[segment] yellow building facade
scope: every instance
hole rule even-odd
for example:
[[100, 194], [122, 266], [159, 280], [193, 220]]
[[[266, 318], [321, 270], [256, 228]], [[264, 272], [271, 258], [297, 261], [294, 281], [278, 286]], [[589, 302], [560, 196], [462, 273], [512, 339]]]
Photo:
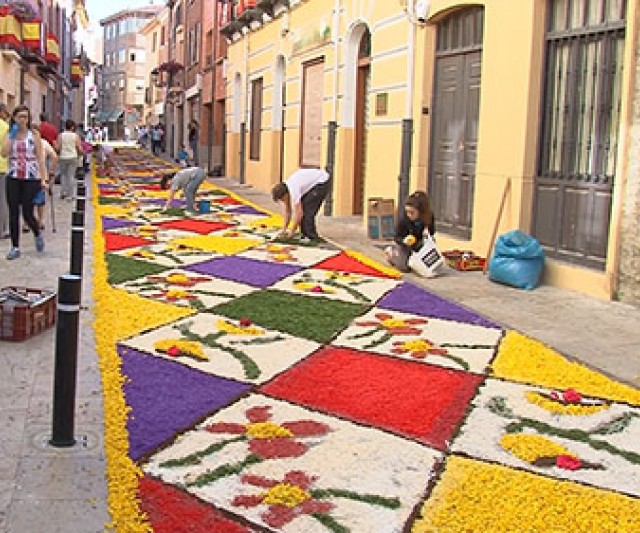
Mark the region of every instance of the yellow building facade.
[[[380, 197], [400, 199], [415, 189], [428, 190], [438, 222], [438, 241], [440, 249], [469, 249], [486, 257], [495, 234], [518, 228], [539, 238], [547, 253], [545, 282], [607, 299], [615, 298], [621, 236], [620, 227], [629, 154], [626, 146], [631, 115], [639, 12], [636, 0], [465, 0], [434, 0], [427, 2], [380, 0], [311, 0], [294, 2], [257, 2], [270, 5], [269, 15], [247, 17], [230, 40], [227, 67], [227, 175], [266, 191], [300, 166], [333, 166], [332, 215], [362, 215], [366, 225], [367, 198]], [[336, 130], [334, 157], [329, 152], [332, 125]]]

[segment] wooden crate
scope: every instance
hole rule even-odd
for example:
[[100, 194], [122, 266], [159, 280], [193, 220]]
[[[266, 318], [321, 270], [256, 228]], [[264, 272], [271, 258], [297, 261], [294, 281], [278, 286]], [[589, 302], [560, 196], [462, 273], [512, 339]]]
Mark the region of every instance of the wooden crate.
[[50, 290], [34, 289], [19, 287], [4, 287], [0, 292], [7, 290], [14, 291], [19, 294], [23, 295], [34, 303], [23, 302], [9, 298], [0, 303], [0, 339], [11, 341], [21, 341], [38, 334], [51, 327], [55, 323], [57, 307], [56, 293]]

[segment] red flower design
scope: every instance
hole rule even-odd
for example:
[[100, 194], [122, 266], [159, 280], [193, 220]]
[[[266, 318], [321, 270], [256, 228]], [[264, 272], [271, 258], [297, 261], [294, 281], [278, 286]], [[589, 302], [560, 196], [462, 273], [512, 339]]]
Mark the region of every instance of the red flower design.
[[263, 459], [299, 457], [308, 450], [308, 446], [296, 439], [326, 435], [330, 431], [328, 426], [318, 422], [306, 420], [286, 422], [279, 424], [271, 421], [272, 417], [269, 406], [249, 408], [245, 413], [249, 424], [227, 423], [214, 423], [206, 427], [206, 431], [218, 434], [222, 433], [240, 435], [246, 435], [249, 440], [249, 451]]
[[568, 455], [559, 455], [556, 459], [556, 466], [562, 469], [574, 471], [580, 469], [582, 466], [582, 461], [578, 458]]
[[316, 478], [301, 471], [290, 471], [284, 477], [282, 481], [277, 481], [259, 476], [246, 475], [241, 478], [243, 483], [270, 490], [254, 495], [243, 495], [235, 497], [231, 504], [240, 507], [256, 507], [260, 505], [268, 505], [269, 509], [260, 516], [269, 527], [280, 528], [292, 522], [296, 517], [307, 514], [326, 514], [334, 508], [333, 503], [316, 500], [307, 491]]
[[178, 357], [181, 355], [181, 351], [176, 345], [172, 346], [166, 351], [167, 355], [171, 356], [172, 357]]
[[240, 318], [239, 323], [240, 326], [243, 327], [247, 327], [252, 325], [254, 323], [248, 318]]
[[375, 315], [376, 321], [370, 321], [356, 322], [357, 326], [374, 327], [386, 330], [388, 333], [396, 335], [417, 335], [421, 333], [421, 329], [410, 326], [426, 324], [428, 319], [417, 318], [401, 319], [396, 319], [393, 315], [385, 313], [379, 313]]
[[573, 389], [568, 389], [562, 394], [562, 398], [565, 403], [578, 404], [582, 402], [582, 396], [578, 392]]

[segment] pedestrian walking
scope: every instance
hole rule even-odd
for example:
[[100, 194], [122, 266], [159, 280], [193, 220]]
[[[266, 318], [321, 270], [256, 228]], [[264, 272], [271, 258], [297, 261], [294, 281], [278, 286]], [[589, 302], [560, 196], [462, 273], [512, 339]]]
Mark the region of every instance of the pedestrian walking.
[[[0, 156], [0, 238], [5, 239], [9, 237], [9, 213], [6, 192], [6, 175], [8, 171], [8, 161], [7, 157]], [[9, 131], [9, 126], [10, 114], [7, 107], [4, 103], [0, 103], [0, 143], [2, 141]]]
[[292, 237], [300, 227], [303, 241], [314, 241], [319, 239], [316, 227], [316, 215], [329, 190], [329, 175], [325, 170], [317, 168], [301, 168], [294, 172], [287, 180], [274, 186], [272, 190], [272, 199], [277, 202], [283, 202], [285, 209], [284, 225], [280, 235], [288, 238]]
[[151, 137], [152, 152], [155, 156], [160, 152], [161, 148], [162, 138], [162, 133], [159, 125], [157, 125], [152, 128], [151, 133]]
[[[43, 148], [44, 158], [48, 176], [48, 180], [53, 188], [53, 178], [54, 178], [58, 163], [58, 157], [56, 152], [47, 140], [41, 137], [41, 140]], [[41, 188], [32, 200], [36, 210], [36, 217], [39, 224], [40, 230], [44, 230], [45, 226], [44, 222], [45, 214], [46, 198], [47, 194], [45, 189], [41, 187]], [[40, 126], [34, 124], [33, 129], [36, 131], [40, 131]], [[23, 232], [28, 232], [29, 230], [28, 226], [23, 227]]]
[[58, 163], [61, 179], [61, 191], [60, 198], [71, 200], [73, 195], [73, 189], [75, 174], [78, 167], [79, 157], [83, 154], [83, 150], [80, 138], [75, 131], [75, 122], [69, 118], [65, 124], [65, 131], [59, 134], [57, 142], [59, 157]]
[[172, 175], [165, 175], [161, 180], [161, 189], [165, 190], [170, 187], [169, 196], [163, 210], [169, 209], [174, 198], [177, 193], [182, 190], [187, 204], [186, 208], [189, 213], [196, 214], [195, 199], [198, 189], [207, 176], [213, 176], [213, 172], [206, 173], [201, 167], [190, 167], [181, 170]]
[[54, 148], [56, 148], [56, 144], [59, 133], [58, 129], [54, 125], [48, 121], [47, 114], [41, 113], [39, 118], [40, 118], [39, 130], [41, 138], [45, 140]]
[[15, 108], [12, 115], [9, 132], [4, 138], [0, 154], [9, 159], [6, 187], [9, 210], [9, 223], [12, 246], [6, 257], [9, 261], [20, 257], [19, 239], [20, 235], [19, 218], [21, 210], [24, 219], [34, 234], [36, 251], [43, 252], [45, 244], [41, 231], [33, 212], [33, 199], [42, 186], [45, 190], [49, 187], [44, 159], [44, 153], [39, 132], [32, 130], [30, 109], [26, 106], [22, 105]]

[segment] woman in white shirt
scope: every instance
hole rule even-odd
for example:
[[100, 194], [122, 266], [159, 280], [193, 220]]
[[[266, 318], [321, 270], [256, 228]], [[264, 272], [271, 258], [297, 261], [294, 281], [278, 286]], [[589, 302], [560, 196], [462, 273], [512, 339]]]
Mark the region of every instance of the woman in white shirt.
[[61, 199], [66, 198], [71, 201], [73, 194], [73, 183], [78, 163], [78, 156], [83, 153], [80, 138], [75, 131], [76, 125], [74, 121], [69, 119], [65, 124], [65, 131], [59, 134], [57, 141], [59, 157], [58, 164], [61, 180]]

